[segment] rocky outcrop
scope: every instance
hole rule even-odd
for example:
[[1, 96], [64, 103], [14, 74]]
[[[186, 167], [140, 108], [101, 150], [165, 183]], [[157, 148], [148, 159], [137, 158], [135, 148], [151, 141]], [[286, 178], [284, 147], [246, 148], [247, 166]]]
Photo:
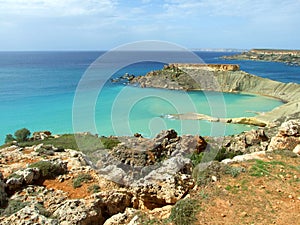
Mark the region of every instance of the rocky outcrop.
[[240, 66], [236, 64], [191, 64], [178, 63], [174, 64], [165, 65], [164, 68], [165, 69], [169, 69], [182, 68], [197, 69], [201, 69], [211, 71], [238, 71], [240, 70]]
[[268, 150], [286, 150], [295, 151], [297, 154], [297, 147], [300, 143], [300, 120], [291, 120], [286, 122], [285, 122], [280, 126], [279, 131], [276, 136], [272, 137]]
[[[170, 211], [170, 207], [187, 195], [189, 191], [195, 185], [192, 175], [192, 162], [187, 156], [193, 153], [199, 153], [206, 150], [207, 144], [203, 137], [189, 135], [179, 136], [173, 129], [160, 132], [154, 139], [146, 139], [139, 135], [135, 137], [119, 137], [121, 144], [110, 150], [103, 150], [96, 152], [93, 156], [97, 164], [92, 164], [83, 153], [68, 149], [58, 150], [55, 146], [42, 144], [28, 147], [11, 146], [1, 149], [0, 170], [3, 174], [0, 183], [1, 202], [4, 210], [0, 217], [0, 224], [12, 224], [16, 221], [26, 224], [109, 224], [126, 222], [136, 224], [138, 217], [132, 213], [141, 210], [150, 210], [159, 215], [159, 208], [170, 205], [167, 211], [161, 210], [166, 214]], [[74, 181], [83, 174], [90, 176], [88, 183], [75, 188]], [[93, 187], [97, 187], [97, 193], [90, 191]], [[56, 174], [58, 166], [62, 172]], [[48, 150], [52, 154], [47, 154]], [[48, 173], [53, 171], [53, 175]]]
[[271, 61], [280, 62], [292, 65], [296, 65], [299, 66], [300, 64], [300, 50], [283, 50], [263, 49], [252, 49], [252, 50], [235, 55], [229, 56], [224, 56], [223, 58], [227, 59], [244, 60], [265, 61]]
[[[300, 120], [291, 120], [276, 128], [265, 128], [244, 132], [238, 135], [226, 137], [205, 137], [189, 135], [178, 136], [174, 130], [161, 131], [155, 138], [148, 139], [138, 135], [131, 137], [119, 137], [120, 144], [109, 150], [99, 150], [93, 156], [98, 163], [95, 165], [90, 162], [82, 152], [66, 149], [62, 151], [54, 151], [55, 146], [49, 145], [40, 145], [23, 148], [18, 146], [6, 147], [0, 150], [1, 157], [0, 166], [0, 199], [2, 210], [0, 217], [0, 224], [80, 224], [85, 225], [100, 224], [139, 224], [139, 218], [142, 212], [151, 218], [168, 218], [171, 212], [172, 206], [182, 199], [187, 198], [196, 185], [208, 182], [217, 182], [221, 179], [220, 174], [226, 172], [227, 164], [249, 160], [265, 158], [267, 151], [280, 150], [288, 150], [297, 157], [300, 144]], [[79, 186], [74, 187], [74, 181], [87, 174], [90, 178]], [[58, 166], [61, 172], [50, 177], [48, 172], [52, 170], [52, 165]], [[46, 149], [53, 150], [52, 154], [39, 154], [39, 149]], [[193, 156], [204, 156], [195, 164]], [[206, 154], [211, 156], [208, 160], [204, 160]], [[212, 160], [220, 160], [227, 158], [220, 163]], [[283, 142], [277, 142], [278, 138], [282, 138]]]

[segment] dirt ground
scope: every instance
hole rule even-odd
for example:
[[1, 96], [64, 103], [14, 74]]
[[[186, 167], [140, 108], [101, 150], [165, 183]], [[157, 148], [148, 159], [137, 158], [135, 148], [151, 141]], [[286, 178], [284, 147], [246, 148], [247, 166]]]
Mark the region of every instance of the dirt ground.
[[294, 158], [280, 154], [276, 154], [272, 153], [267, 156], [261, 161], [252, 161], [235, 164], [231, 166], [246, 168], [246, 172], [239, 173], [236, 178], [229, 174], [222, 176], [220, 180], [209, 185], [197, 187], [191, 194], [192, 198], [199, 200], [200, 209], [197, 215], [197, 220], [196, 224], [226, 224], [230, 225], [249, 224], [270, 224], [295, 225], [300, 224], [300, 158]]

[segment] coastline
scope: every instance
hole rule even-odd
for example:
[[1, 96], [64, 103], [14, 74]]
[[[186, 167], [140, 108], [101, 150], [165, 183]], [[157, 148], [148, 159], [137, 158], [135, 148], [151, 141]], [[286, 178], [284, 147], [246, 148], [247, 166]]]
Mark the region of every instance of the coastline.
[[130, 81], [130, 84], [136, 84], [143, 88], [149, 87], [175, 90], [198, 91], [212, 91], [232, 93], [246, 93], [274, 98], [281, 100], [284, 104], [268, 112], [252, 117], [230, 118], [214, 118], [208, 115], [196, 114], [194, 116], [186, 115], [172, 115], [176, 118], [181, 119], [202, 119], [210, 121], [214, 121], [230, 123], [236, 123], [260, 126], [273, 126], [277, 123], [281, 123], [287, 119], [299, 118], [300, 114], [300, 85], [295, 83], [284, 83], [261, 77], [240, 70], [238, 65], [228, 64], [212, 64], [208, 65], [202, 64], [169, 64], [161, 70], [151, 72], [144, 76], [136, 77]]
[[224, 56], [221, 58], [233, 60], [243, 60], [262, 61], [268, 61], [279, 62], [284, 63], [290, 65], [300, 66], [300, 50], [289, 50], [269, 49], [251, 49], [251, 50], [243, 52], [242, 53], [230, 56]]

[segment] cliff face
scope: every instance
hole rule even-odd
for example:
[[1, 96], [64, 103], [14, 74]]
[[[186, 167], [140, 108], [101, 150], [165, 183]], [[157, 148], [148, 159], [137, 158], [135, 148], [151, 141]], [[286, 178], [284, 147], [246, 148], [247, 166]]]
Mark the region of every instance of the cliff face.
[[[300, 116], [300, 85], [293, 83], [283, 83], [260, 77], [238, 70], [237, 67], [231, 66], [227, 67], [223, 65], [218, 66], [214, 65], [205, 67], [204, 65], [186, 64], [173, 64], [167, 66], [162, 70], [149, 73], [146, 76], [138, 77], [132, 80], [132, 83], [136, 83], [143, 87], [148, 87], [163, 88], [179, 90], [202, 90], [226, 92], [243, 92], [267, 96], [277, 98], [287, 103], [277, 108], [270, 112], [258, 116], [253, 119], [257, 122], [261, 122], [268, 124], [278, 120], [285, 120], [285, 118], [296, 118]], [[241, 119], [233, 121], [246, 121]], [[223, 68], [229, 68], [226, 70]]]
[[229, 59], [245, 60], [266, 61], [272, 61], [285, 63], [293, 65], [300, 65], [300, 50], [282, 50], [262, 49], [252, 49], [250, 51], [235, 55], [231, 56], [225, 56], [222, 58]]

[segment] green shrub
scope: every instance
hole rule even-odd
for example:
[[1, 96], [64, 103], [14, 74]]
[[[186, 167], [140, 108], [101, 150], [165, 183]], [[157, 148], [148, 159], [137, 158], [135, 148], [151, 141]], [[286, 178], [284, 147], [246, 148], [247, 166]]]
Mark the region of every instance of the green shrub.
[[12, 134], [7, 134], [5, 139], [5, 143], [9, 143], [15, 141], [15, 139]]
[[30, 135], [31, 134], [29, 130], [25, 128], [23, 128], [18, 130], [14, 133], [14, 134], [16, 138], [17, 141], [20, 142], [27, 141]]
[[236, 167], [226, 166], [225, 168], [225, 172], [223, 173], [228, 174], [229, 174], [234, 178], [238, 176], [241, 172], [245, 172], [246, 171], [245, 168], [241, 167]]
[[38, 209], [39, 213], [40, 214], [46, 217], [50, 217], [51, 215], [51, 213], [45, 209], [45, 208], [42, 204], [38, 203], [34, 206]]
[[98, 185], [93, 185], [88, 187], [88, 192], [96, 193], [100, 192], [100, 186]]
[[202, 153], [193, 153], [190, 158], [193, 165], [193, 167], [194, 167], [200, 163], [201, 163], [204, 153], [205, 152], [200, 152]]
[[3, 216], [9, 216], [17, 212], [28, 205], [28, 203], [27, 202], [23, 202], [19, 200], [10, 200], [7, 207], [6, 208], [2, 213]]
[[111, 138], [105, 137], [101, 137], [100, 139], [103, 145], [106, 149], [112, 149], [120, 143], [120, 142], [117, 138], [109, 137]]
[[29, 165], [29, 168], [37, 168], [39, 169], [41, 173], [43, 178], [54, 178], [59, 175], [65, 174], [66, 172], [66, 170], [65, 169], [61, 167], [61, 165], [53, 163], [49, 161], [40, 161]]
[[82, 183], [86, 183], [91, 180], [92, 180], [92, 176], [89, 174], [79, 174], [73, 181], [73, 187], [76, 188], [81, 187], [82, 185]]
[[184, 200], [179, 200], [174, 206], [171, 211], [171, 213], [169, 219], [176, 225], [190, 225], [196, 222], [197, 221], [196, 214], [198, 212], [199, 208], [199, 206], [196, 200], [192, 199], [182, 199]]

